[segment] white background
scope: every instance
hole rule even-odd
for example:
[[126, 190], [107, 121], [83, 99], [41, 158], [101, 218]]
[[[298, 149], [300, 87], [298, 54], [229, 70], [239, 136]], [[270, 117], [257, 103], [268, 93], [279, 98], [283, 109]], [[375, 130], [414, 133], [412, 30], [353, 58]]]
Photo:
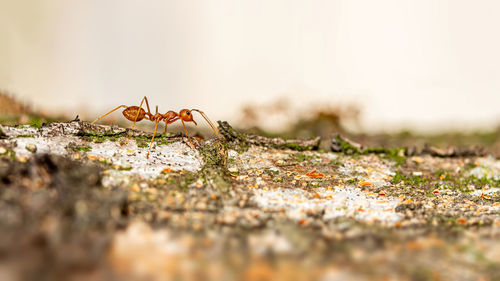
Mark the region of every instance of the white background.
[[494, 127], [500, 120], [500, 1], [443, 0], [321, 1], [265, 0], [259, 1], [213, 0], [209, 1], [123, 0], [0, 0], [0, 87], [41, 108], [58, 111], [87, 112], [90, 119], [118, 104], [136, 105], [145, 94], [151, 103], [160, 105], [160, 111], [200, 108], [214, 119], [235, 119], [241, 106], [248, 102], [264, 103], [286, 95], [299, 107], [315, 103], [359, 102], [363, 107], [362, 126], [368, 130], [386, 130], [410, 127], [420, 130], [432, 130]]

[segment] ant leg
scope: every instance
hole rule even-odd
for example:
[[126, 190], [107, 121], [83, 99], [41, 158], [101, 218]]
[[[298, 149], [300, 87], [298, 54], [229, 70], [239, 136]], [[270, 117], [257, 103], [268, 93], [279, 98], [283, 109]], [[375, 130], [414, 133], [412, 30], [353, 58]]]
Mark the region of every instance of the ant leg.
[[143, 99], [145, 101], [148, 111], [149, 113], [150, 111], [150, 109], [147, 97], [145, 95]]
[[141, 112], [142, 105], [144, 102], [145, 100], [148, 111], [146, 112], [150, 113], [150, 110], [147, 98], [145, 95], [144, 97], [141, 101], [140, 105], [139, 106], [139, 110], [138, 110], [135, 118], [134, 119], [133, 125], [132, 127], [132, 131], [135, 127], [135, 125], [140, 112]]
[[127, 108], [127, 106], [123, 105], [121, 105], [119, 106], [105, 114], [93, 121], [91, 124], [93, 124], [99, 120], [105, 117], [118, 109], [122, 107]]
[[146, 158], [149, 158], [149, 156], [153, 142], [154, 139], [156, 134], [157, 128], [159, 121], [160, 120], [156, 120], [155, 127], [153, 135], [148, 151]]
[[[148, 109], [147, 113], [150, 114], [150, 110], [149, 104], [146, 96], [144, 96], [140, 103], [139, 108], [133, 122], [133, 125], [131, 129], [132, 130], [134, 129], [140, 112], [141, 112], [142, 105], [145, 101], [146, 103], [147, 109]], [[123, 145], [127, 144], [130, 139], [130, 132], [132, 131], [129, 131], [129, 133], [128, 138], [121, 144]], [[148, 115], [150, 116], [152, 115]]]
[[188, 137], [190, 144], [195, 147], [197, 146], [195, 142], [194, 144], [192, 137], [191, 138], [187, 131], [185, 124], [185, 122], [181, 119], [180, 119], [183, 125], [184, 129], [185, 132]]
[[218, 137], [220, 136], [219, 132], [218, 130], [210, 120], [205, 114], [203, 111], [196, 109], [192, 109], [192, 111], [194, 111], [199, 112], [202, 116], [207, 122], [213, 130]]
[[184, 120], [181, 119], [181, 120], [185, 133], [191, 142], [191, 138], [187, 131]]
[[180, 117], [175, 117], [169, 120], [166, 120], [165, 123], [165, 136], [167, 133], [167, 128], [168, 124], [170, 124], [180, 119], [178, 118]]
[[[127, 139], [119, 144], [122, 146], [127, 145], [131, 137], [131, 130], [129, 130]], [[153, 122], [156, 122], [150, 118], [150, 117], [146, 115], [145, 118], [145, 120], [149, 120]]]

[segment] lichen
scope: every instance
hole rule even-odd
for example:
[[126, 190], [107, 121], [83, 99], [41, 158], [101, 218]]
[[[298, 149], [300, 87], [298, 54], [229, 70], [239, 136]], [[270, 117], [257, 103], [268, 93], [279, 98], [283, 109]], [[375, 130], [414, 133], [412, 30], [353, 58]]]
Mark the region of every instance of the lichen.
[[226, 165], [228, 156], [227, 155], [228, 150], [227, 147], [227, 143], [219, 141], [206, 141], [200, 146], [198, 150], [204, 161], [206, 165], [210, 165], [214, 166], [223, 167]]
[[231, 175], [227, 168], [228, 150], [228, 144], [220, 140], [211, 140], [203, 142], [199, 149], [200, 154], [204, 162], [204, 166], [199, 173], [210, 186], [220, 192], [223, 198], [228, 198], [230, 197], [229, 193], [232, 186], [231, 182], [232, 180]]

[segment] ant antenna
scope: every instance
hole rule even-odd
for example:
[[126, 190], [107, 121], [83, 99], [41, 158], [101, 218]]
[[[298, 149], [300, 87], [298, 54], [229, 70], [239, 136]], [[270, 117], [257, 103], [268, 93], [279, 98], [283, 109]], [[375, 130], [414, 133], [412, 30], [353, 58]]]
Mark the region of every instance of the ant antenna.
[[219, 138], [220, 136], [220, 134], [218, 130], [210, 120], [205, 114], [203, 111], [197, 109], [193, 109], [190, 111], [195, 111], [200, 113], [202, 116], [207, 122], [216, 134]]

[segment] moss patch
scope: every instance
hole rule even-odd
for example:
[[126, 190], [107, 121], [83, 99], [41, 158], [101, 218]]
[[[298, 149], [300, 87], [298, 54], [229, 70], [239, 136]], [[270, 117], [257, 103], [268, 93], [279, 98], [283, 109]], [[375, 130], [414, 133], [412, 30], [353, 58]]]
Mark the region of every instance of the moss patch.
[[22, 138], [32, 138], [35, 136], [32, 134], [28, 134], [24, 135], [19, 135], [15, 137]]
[[397, 168], [398, 167], [406, 162], [406, 148], [395, 148], [373, 147], [369, 147], [363, 148], [362, 146], [349, 141], [350, 140], [345, 139], [339, 135], [333, 136], [332, 149], [335, 151], [341, 152], [347, 155], [357, 155], [376, 154], [381, 156], [381, 157], [395, 162]]
[[414, 187], [421, 187], [425, 185], [429, 182], [429, 180], [421, 176], [413, 175], [408, 175], [408, 176], [399, 171], [396, 171], [394, 176], [393, 177], [392, 182], [396, 184], [400, 183]]
[[67, 150], [74, 152], [87, 152], [91, 151], [92, 148], [90, 146], [86, 145], [77, 145], [76, 143], [72, 142], [71, 142], [64, 148]]

